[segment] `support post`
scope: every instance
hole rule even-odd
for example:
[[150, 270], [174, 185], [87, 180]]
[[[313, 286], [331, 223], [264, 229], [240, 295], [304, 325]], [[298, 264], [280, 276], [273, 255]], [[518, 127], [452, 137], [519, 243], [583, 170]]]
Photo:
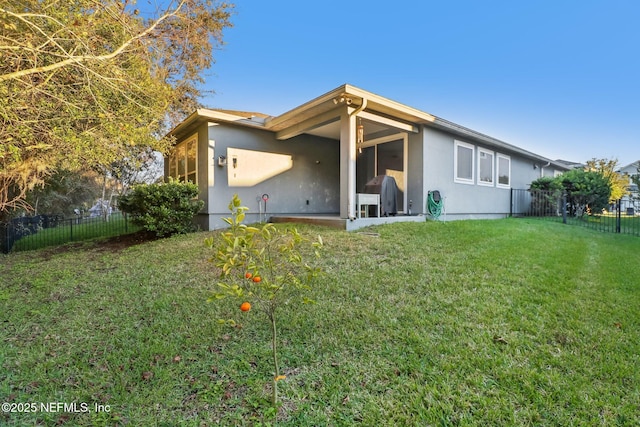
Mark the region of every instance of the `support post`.
[[340, 217], [350, 219], [355, 217], [356, 171], [356, 117], [349, 114], [354, 108], [346, 107], [341, 114], [340, 121]]

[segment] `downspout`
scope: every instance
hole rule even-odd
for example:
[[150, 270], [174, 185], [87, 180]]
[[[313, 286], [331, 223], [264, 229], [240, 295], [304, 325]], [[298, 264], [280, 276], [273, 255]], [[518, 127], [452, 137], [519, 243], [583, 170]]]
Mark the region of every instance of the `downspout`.
[[542, 178], [544, 175], [544, 168], [550, 166], [550, 163], [552, 162], [548, 162], [547, 164], [541, 167], [540, 177]]
[[360, 113], [361, 112], [366, 108], [367, 104], [367, 100], [366, 98], [362, 98], [362, 104], [356, 109], [353, 112], [349, 114], [349, 117], [351, 117]]
[[[354, 117], [365, 109], [367, 105], [367, 99], [363, 97], [361, 105], [348, 115], [349, 118]], [[354, 200], [355, 194], [351, 194], [350, 188], [348, 196], [349, 212], [353, 213], [353, 208], [355, 204]], [[355, 215], [351, 215], [349, 219], [351, 220], [355, 220]], [[357, 140], [357, 134], [356, 137]], [[357, 133], [357, 128], [356, 131]], [[357, 141], [356, 144], [357, 146]], [[355, 170], [354, 173], [355, 175]]]

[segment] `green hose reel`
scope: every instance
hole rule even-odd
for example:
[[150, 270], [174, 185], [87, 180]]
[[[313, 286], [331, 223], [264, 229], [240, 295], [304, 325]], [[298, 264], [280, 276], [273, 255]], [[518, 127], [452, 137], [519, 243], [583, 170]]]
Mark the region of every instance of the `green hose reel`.
[[438, 190], [433, 191], [429, 191], [428, 194], [427, 206], [427, 210], [430, 216], [436, 221], [441, 215], [443, 210], [443, 200]]

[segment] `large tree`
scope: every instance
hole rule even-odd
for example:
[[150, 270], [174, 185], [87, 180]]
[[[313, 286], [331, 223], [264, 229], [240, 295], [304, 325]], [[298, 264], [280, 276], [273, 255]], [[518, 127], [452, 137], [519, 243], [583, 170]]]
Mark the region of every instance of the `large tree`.
[[161, 151], [167, 150], [171, 143], [160, 137], [173, 125], [198, 106], [204, 71], [212, 65], [212, 49], [222, 43], [222, 30], [230, 25], [231, 5], [210, 0], [167, 0], [155, 9], [137, 9], [134, 2], [126, 0], [4, 0], [0, 6], [0, 215], [25, 203], [26, 192], [43, 183], [46, 176], [60, 166], [70, 170], [81, 167], [107, 167], [148, 147]]
[[103, 177], [100, 173], [90, 170], [83, 170], [69, 171], [62, 169], [58, 169], [46, 177], [46, 184], [30, 192], [27, 197], [27, 201], [32, 207], [35, 214], [60, 214], [73, 216], [75, 209], [88, 210], [102, 194], [103, 182]]
[[611, 193], [610, 197], [611, 201], [619, 200], [628, 193], [628, 179], [624, 177], [616, 171], [618, 168], [618, 160], [616, 159], [608, 160], [610, 159], [599, 159], [593, 158], [586, 162], [586, 170], [600, 173], [605, 178], [609, 184], [611, 189]]

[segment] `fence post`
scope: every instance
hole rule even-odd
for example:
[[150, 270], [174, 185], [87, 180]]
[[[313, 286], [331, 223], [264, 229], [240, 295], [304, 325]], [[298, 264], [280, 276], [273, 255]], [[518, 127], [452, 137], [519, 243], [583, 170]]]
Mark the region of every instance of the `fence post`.
[[567, 224], [567, 197], [565, 191], [564, 193], [563, 191], [561, 200], [562, 202], [562, 210], [563, 224]]
[[5, 225], [4, 223], [0, 222], [0, 232], [2, 233], [0, 236], [0, 252], [7, 254], [8, 254], [10, 249], [9, 247], [8, 228], [8, 224]]
[[510, 190], [510, 212], [509, 216], [512, 217], [513, 217], [513, 194], [514, 190], [512, 187]]
[[0, 249], [3, 253], [7, 254], [11, 251], [16, 240], [16, 230], [14, 221], [10, 220], [5, 223], [0, 223], [0, 230], [2, 230], [2, 236], [0, 236]]
[[616, 233], [621, 233], [621, 199], [618, 199], [616, 202], [617, 207], [616, 224]]

